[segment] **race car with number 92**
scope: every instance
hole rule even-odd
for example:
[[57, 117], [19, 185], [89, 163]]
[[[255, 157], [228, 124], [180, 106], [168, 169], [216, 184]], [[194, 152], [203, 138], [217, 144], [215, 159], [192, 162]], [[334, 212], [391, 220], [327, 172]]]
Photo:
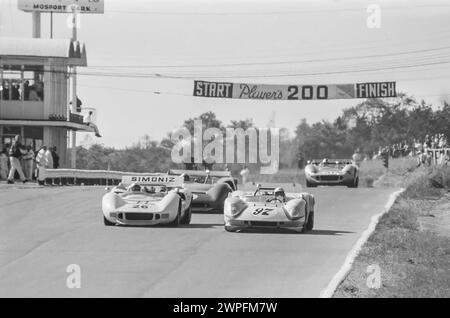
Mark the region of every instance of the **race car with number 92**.
[[235, 191], [225, 200], [224, 209], [224, 216], [225, 230], [231, 232], [252, 228], [269, 229], [284, 229], [299, 232], [312, 231], [314, 224], [314, 212], [315, 200], [313, 195], [309, 193], [286, 193], [282, 188], [266, 187], [258, 186], [254, 192], [249, 192]]

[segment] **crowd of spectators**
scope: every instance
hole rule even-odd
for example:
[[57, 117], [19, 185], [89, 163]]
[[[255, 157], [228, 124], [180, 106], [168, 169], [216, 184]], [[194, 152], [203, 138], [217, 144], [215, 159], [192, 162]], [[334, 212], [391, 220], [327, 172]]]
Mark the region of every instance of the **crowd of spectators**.
[[12, 144], [6, 144], [4, 148], [0, 153], [0, 179], [5, 180], [10, 184], [13, 184], [16, 177], [19, 177], [22, 182], [25, 183], [32, 180], [38, 180], [38, 182], [42, 184], [44, 180], [45, 169], [51, 168], [55, 169], [59, 168], [59, 156], [56, 147], [52, 147], [42, 146], [36, 153], [33, 149], [33, 144], [23, 145], [21, 142], [21, 137], [17, 135]]
[[1, 88], [2, 88], [1, 97], [2, 100], [22, 100], [22, 94], [23, 96], [23, 100], [28, 101], [43, 101], [44, 97], [44, 87], [43, 82], [37, 81], [33, 84], [31, 86], [29, 80], [26, 80], [23, 84], [22, 88], [20, 82], [8, 81], [3, 81]]
[[450, 145], [445, 135], [441, 133], [440, 134], [430, 135], [427, 134], [423, 140], [419, 139], [414, 139], [409, 142], [406, 141], [394, 144], [390, 146], [380, 147], [375, 157], [379, 157], [384, 153], [388, 153], [390, 157], [395, 158], [410, 156], [416, 156], [418, 160], [418, 165], [423, 165], [425, 164], [430, 165], [434, 158], [437, 163], [448, 164], [450, 157]]

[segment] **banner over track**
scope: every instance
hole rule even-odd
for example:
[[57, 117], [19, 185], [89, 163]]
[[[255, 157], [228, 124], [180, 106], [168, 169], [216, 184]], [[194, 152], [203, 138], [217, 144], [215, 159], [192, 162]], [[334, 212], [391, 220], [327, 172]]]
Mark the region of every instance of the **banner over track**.
[[203, 81], [195, 80], [194, 85], [193, 96], [201, 97], [220, 98], [247, 99], [274, 100], [316, 100], [339, 99], [368, 98], [379, 98], [396, 97], [396, 82], [373, 82], [350, 84], [307, 85], [283, 85], [218, 82]]

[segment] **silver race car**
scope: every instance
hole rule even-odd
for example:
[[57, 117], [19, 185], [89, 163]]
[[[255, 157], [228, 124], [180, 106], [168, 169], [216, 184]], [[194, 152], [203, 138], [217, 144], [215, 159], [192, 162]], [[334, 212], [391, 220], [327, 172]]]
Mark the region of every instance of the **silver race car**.
[[359, 179], [359, 168], [352, 160], [332, 159], [324, 159], [322, 160], [313, 160], [307, 163], [309, 164], [304, 169], [307, 187], [315, 187], [319, 185], [342, 185], [355, 188], [358, 187]]
[[239, 191], [233, 192], [225, 201], [224, 215], [225, 231], [234, 232], [238, 230], [251, 228], [284, 229], [293, 230], [299, 232], [303, 232], [312, 230], [314, 225], [314, 212], [315, 200], [312, 194], [306, 193], [286, 193], [282, 188], [264, 187], [258, 186], [254, 192], [246, 193]]
[[172, 226], [177, 226], [180, 224], [189, 224], [191, 219], [192, 194], [189, 190], [182, 188], [183, 182], [183, 178], [176, 176], [171, 176], [160, 174], [148, 174], [150, 175], [128, 176], [124, 176], [121, 183], [103, 196], [102, 205], [104, 223], [106, 226], [115, 225], [147, 225], [166, 224]]

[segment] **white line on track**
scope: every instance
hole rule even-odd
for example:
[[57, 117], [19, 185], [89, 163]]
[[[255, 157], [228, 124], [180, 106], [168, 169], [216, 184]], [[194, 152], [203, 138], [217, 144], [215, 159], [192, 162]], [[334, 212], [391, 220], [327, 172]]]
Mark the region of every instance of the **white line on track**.
[[401, 189], [391, 194], [384, 208], [383, 212], [373, 216], [370, 223], [368, 227], [362, 234], [347, 256], [342, 266], [325, 288], [320, 292], [319, 298], [328, 298], [332, 297], [335, 291], [339, 285], [346, 277], [350, 271], [353, 263], [355, 259], [358, 255], [362, 247], [374, 231], [382, 215], [388, 212], [394, 203], [397, 198], [405, 189]]

